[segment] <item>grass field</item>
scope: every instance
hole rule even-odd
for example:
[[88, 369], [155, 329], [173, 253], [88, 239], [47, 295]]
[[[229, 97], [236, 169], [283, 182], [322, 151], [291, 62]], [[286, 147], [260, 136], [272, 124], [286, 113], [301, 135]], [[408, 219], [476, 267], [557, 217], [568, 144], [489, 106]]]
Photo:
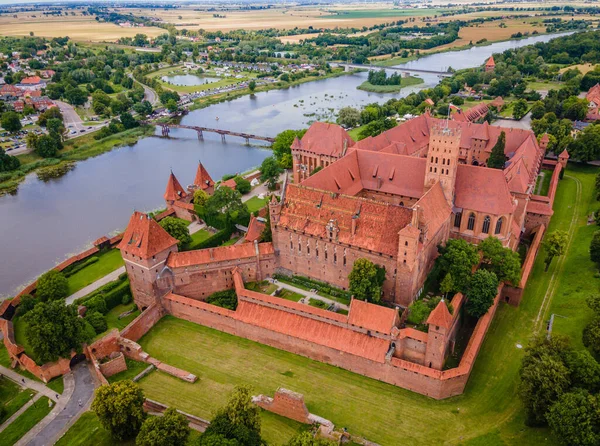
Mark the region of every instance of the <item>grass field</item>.
[[64, 392], [64, 383], [63, 376], [59, 376], [54, 378], [47, 384], [47, 387], [55, 391], [56, 393], [61, 394]]
[[542, 169], [540, 173], [544, 175], [542, 175], [537, 177], [536, 185], [534, 191], [535, 194], [544, 196], [548, 195], [549, 186], [552, 174], [552, 171], [548, 169]]
[[350, 136], [354, 141], [358, 141], [359, 137], [359, 133], [367, 126], [365, 125], [363, 125], [350, 130], [348, 132]]
[[4, 409], [3, 413], [0, 416], [0, 425], [20, 409], [23, 405], [27, 403], [35, 393], [33, 390], [27, 389], [23, 389], [18, 385], [7, 378], [0, 376], [0, 408]]
[[562, 73], [570, 69], [578, 69], [581, 73], [585, 75], [588, 72], [592, 70], [596, 67], [596, 65], [589, 63], [583, 63], [585, 64], [580, 64], [567, 66], [560, 69], [559, 72]]
[[192, 250], [197, 249], [198, 245], [207, 239], [211, 237], [211, 233], [203, 229], [202, 229], [192, 234], [191, 235], [192, 240], [186, 247], [185, 245], [185, 250]]
[[540, 91], [547, 91], [553, 89], [558, 90], [565, 84], [558, 82], [541, 82], [535, 81], [533, 82], [527, 82], [527, 88], [531, 90]]
[[[181, 66], [170, 66], [148, 74], [148, 77], [156, 79], [164, 88], [176, 91], [180, 93], [189, 93], [196, 92], [229, 86], [249, 79], [256, 78], [256, 73], [244, 72], [233, 74], [241, 74], [245, 78], [237, 79], [234, 77], [224, 77], [216, 81], [208, 83], [204, 83], [197, 85], [177, 85], [167, 82], [162, 79], [163, 76], [170, 76], [187, 74], [196, 75], [192, 70], [188, 71]], [[215, 73], [206, 73], [204, 74], [209, 77], [215, 77]]]
[[0, 446], [11, 446], [17, 442], [22, 437], [34, 426], [39, 422], [50, 412], [51, 408], [48, 404], [49, 400], [45, 395], [38, 400], [24, 412], [5, 429], [0, 436]]
[[268, 198], [261, 199], [256, 196], [255, 196], [244, 202], [247, 206], [249, 211], [252, 213], [261, 209], [267, 204], [268, 200]]
[[364, 82], [355, 88], [366, 91], [370, 92], [381, 93], [392, 93], [399, 92], [402, 88], [423, 83], [423, 79], [414, 76], [410, 76], [405, 78], [403, 77], [401, 81], [401, 85], [374, 85], [367, 81]]
[[106, 315], [107, 328], [106, 332], [96, 335], [95, 340], [102, 338], [109, 331], [115, 328], [117, 328], [119, 331], [123, 329], [130, 323], [141, 313], [138, 309], [129, 315], [123, 318], [119, 319], [119, 315], [127, 311], [131, 310], [134, 306], [134, 304], [130, 303], [125, 305], [118, 305], [109, 311]]
[[[237, 382], [252, 385], [255, 393], [271, 394], [280, 386], [303, 393], [310, 411], [331, 420], [338, 426], [348, 427], [351, 432], [365, 437], [380, 444], [422, 444], [461, 443], [475, 445], [557, 443], [547, 429], [531, 429], [524, 426], [521, 404], [516, 396], [517, 376], [523, 351], [516, 344], [526, 344], [532, 335], [544, 326], [551, 311], [570, 316], [555, 325], [555, 331], [572, 336], [577, 346], [581, 346], [581, 330], [589, 314], [582, 303], [586, 295], [598, 289], [593, 277], [596, 270], [587, 254], [589, 240], [596, 227], [586, 225], [586, 214], [599, 206], [594, 200], [592, 187], [597, 168], [570, 166], [556, 194], [555, 212], [548, 231], [563, 229], [574, 237], [565, 257], [554, 261], [548, 272], [544, 272], [544, 251], [539, 255], [520, 307], [516, 308], [501, 304], [489, 331], [464, 394], [454, 398], [438, 401], [337, 368], [171, 317], [164, 318], [139, 342], [149, 354], [172, 365], [186, 369], [200, 377], [199, 383], [192, 385], [160, 373], [153, 374], [141, 383], [150, 398], [171, 404], [200, 416], [205, 416], [224, 402], [229, 391]], [[555, 292], [546, 293], [549, 287]]]
[[282, 289], [278, 297], [295, 302], [297, 302], [304, 297], [304, 296], [300, 294], [284, 288], [285, 289]]
[[124, 380], [132, 379], [147, 368], [149, 364], [142, 362], [126, 358], [127, 370], [118, 373], [107, 378], [109, 383], [113, 383], [117, 381]]
[[119, 249], [110, 249], [110, 250], [96, 255], [99, 259], [97, 262], [93, 263], [72, 275], [67, 279], [69, 287], [68, 295], [70, 295], [89, 285], [124, 265]]

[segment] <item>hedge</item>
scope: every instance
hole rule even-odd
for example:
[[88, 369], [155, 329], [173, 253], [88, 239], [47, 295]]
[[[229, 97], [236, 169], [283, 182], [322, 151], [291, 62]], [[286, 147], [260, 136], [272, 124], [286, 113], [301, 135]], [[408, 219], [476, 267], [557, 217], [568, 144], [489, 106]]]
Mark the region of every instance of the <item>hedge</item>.
[[110, 311], [110, 310], [123, 302], [124, 296], [131, 295], [129, 279], [119, 279], [105, 285], [92, 293], [79, 299], [74, 302], [77, 305], [86, 305], [88, 308], [91, 307], [96, 311], [103, 313]]
[[194, 249], [203, 249], [221, 246], [222, 244], [230, 239], [233, 232], [232, 228], [226, 228], [214, 234], [214, 235], [195, 246]]
[[273, 274], [275, 279], [291, 282], [305, 287], [311, 289], [315, 289], [325, 294], [345, 300], [350, 301], [352, 295], [351, 293], [332, 286], [324, 282], [321, 282], [307, 277], [294, 275], [290, 276], [279, 274]]
[[83, 261], [78, 262], [66, 268], [62, 271], [67, 278], [78, 272], [88, 266], [99, 261], [99, 257], [93, 256], [88, 258]]

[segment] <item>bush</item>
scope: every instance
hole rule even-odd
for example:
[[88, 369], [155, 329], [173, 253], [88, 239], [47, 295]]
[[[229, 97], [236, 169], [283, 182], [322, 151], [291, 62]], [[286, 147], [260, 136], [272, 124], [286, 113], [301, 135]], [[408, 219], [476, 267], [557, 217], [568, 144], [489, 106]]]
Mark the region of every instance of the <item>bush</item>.
[[202, 249], [221, 246], [222, 244], [230, 239], [233, 232], [232, 229], [223, 229], [212, 236], [196, 245], [193, 245], [193, 249]]
[[68, 291], [68, 284], [64, 275], [60, 272], [56, 270], [51, 270], [41, 275], [37, 282], [36, 296], [42, 301], [55, 300], [61, 299], [67, 297]]
[[121, 305], [126, 305], [130, 303], [132, 299], [132, 298], [130, 294], [125, 294], [122, 299], [121, 303], [123, 304]]
[[104, 315], [99, 312], [95, 311], [90, 311], [88, 310], [85, 316], [85, 320], [93, 327], [96, 334], [102, 333], [106, 331], [108, 327]]
[[101, 294], [97, 294], [88, 300], [85, 304], [87, 311], [96, 312], [103, 313], [101, 314], [106, 314], [108, 310], [104, 296]]
[[32, 310], [39, 301], [39, 300], [29, 294], [25, 294], [21, 296], [19, 305], [17, 307], [16, 312], [17, 316], [23, 316], [28, 312]]
[[240, 176], [236, 176], [234, 182], [235, 180], [236, 186], [236, 190], [241, 194], [243, 195], [251, 191], [251, 182], [245, 179]]
[[406, 321], [411, 324], [418, 325], [423, 324], [429, 315], [432, 310], [423, 300], [419, 300], [412, 303], [409, 308], [409, 314]]
[[125, 296], [131, 297], [130, 285], [128, 281], [124, 281], [119, 283], [117, 287], [104, 294], [104, 298], [106, 303], [107, 310], [110, 310], [123, 302]]
[[206, 302], [210, 304], [232, 310], [236, 310], [237, 306], [237, 295], [234, 289], [229, 290], [221, 291], [213, 293], [207, 298]]

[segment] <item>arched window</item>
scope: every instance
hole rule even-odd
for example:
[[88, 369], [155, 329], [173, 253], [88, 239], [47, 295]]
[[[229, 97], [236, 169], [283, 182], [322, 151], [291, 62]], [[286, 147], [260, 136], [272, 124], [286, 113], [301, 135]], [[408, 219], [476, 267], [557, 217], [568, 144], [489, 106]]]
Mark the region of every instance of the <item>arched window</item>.
[[473, 230], [475, 225], [475, 215], [474, 213], [470, 213], [468, 220], [467, 229], [469, 230]]
[[461, 224], [462, 216], [462, 212], [457, 212], [455, 215], [454, 223], [454, 227], [459, 228]]
[[500, 234], [502, 230], [503, 220], [502, 216], [501, 218], [499, 218], [496, 224], [495, 230], [495, 234]]
[[490, 229], [491, 219], [488, 215], [484, 219], [482, 227], [482, 232], [486, 234], [488, 234]]

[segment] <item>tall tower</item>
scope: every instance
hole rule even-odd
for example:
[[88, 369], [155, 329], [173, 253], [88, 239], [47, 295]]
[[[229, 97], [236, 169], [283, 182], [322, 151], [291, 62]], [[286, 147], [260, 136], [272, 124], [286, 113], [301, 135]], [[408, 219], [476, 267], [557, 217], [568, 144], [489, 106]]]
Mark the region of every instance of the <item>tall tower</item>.
[[458, 159], [460, 153], [461, 127], [454, 127], [434, 126], [431, 131], [428, 149], [425, 179], [425, 188], [429, 189], [437, 182], [439, 182], [444, 192], [445, 197], [451, 207], [453, 205], [454, 193]]

